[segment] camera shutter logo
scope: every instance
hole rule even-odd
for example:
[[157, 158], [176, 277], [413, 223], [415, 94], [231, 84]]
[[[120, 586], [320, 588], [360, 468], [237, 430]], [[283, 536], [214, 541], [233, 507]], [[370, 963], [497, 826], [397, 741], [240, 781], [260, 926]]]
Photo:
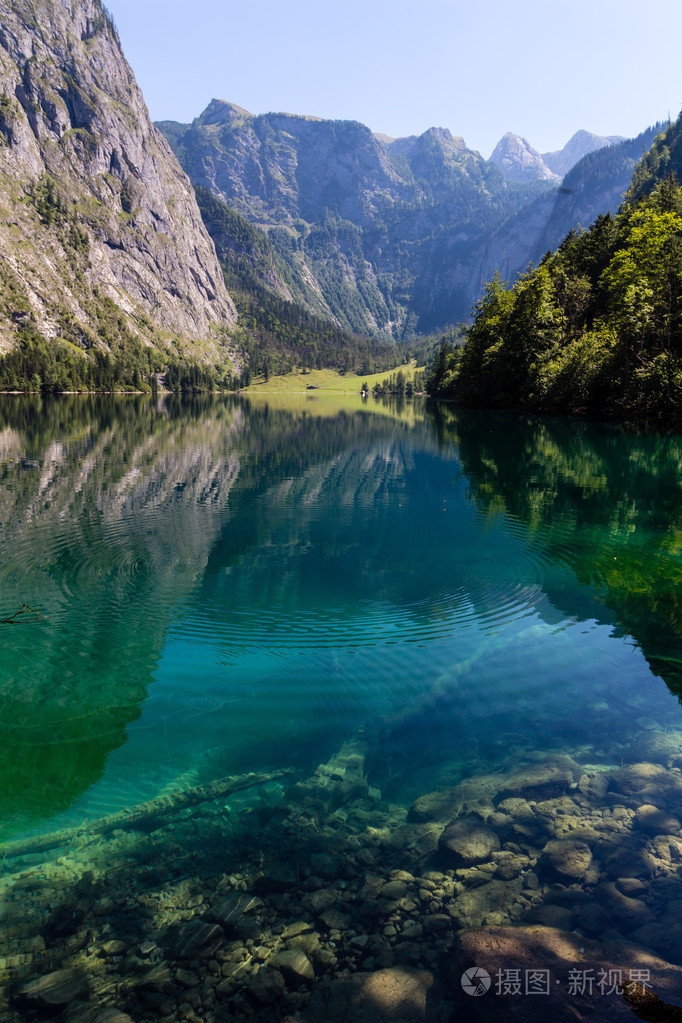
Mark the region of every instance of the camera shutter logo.
[[462, 976], [461, 982], [464, 992], [471, 996], [476, 997], [484, 995], [491, 988], [491, 979], [490, 975], [484, 968], [472, 967], [465, 971]]

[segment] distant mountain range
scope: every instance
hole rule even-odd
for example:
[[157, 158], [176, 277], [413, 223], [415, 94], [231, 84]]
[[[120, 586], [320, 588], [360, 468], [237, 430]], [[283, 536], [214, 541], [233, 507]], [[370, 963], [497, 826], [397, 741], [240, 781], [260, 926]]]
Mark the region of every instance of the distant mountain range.
[[[353, 368], [393, 359], [375, 343], [419, 339], [466, 320], [496, 269], [509, 282], [574, 229], [619, 206], [636, 166], [664, 126], [656, 125], [630, 141], [578, 131], [560, 152], [540, 154], [518, 136], [506, 134], [488, 161], [445, 127], [433, 127], [421, 134], [395, 139], [373, 133], [357, 121], [334, 121], [282, 113], [255, 115], [232, 103], [214, 99], [190, 125], [167, 121], [153, 127], [111, 18], [99, 0], [0, 2], [0, 356], [0, 386], [51, 389], [147, 385], [153, 374], [169, 370], [174, 381], [191, 360], [190, 384], [204, 386], [204, 370], [217, 383], [254, 362], [264, 367], [274, 346], [284, 362]], [[644, 191], [667, 169], [679, 169], [681, 144], [670, 134], [666, 144], [657, 142], [635, 175]]]
[[[560, 152], [540, 154], [524, 140], [508, 132], [487, 161], [446, 128], [432, 128], [421, 135], [395, 139], [374, 133], [358, 122], [326, 120], [281, 113], [254, 115], [231, 103], [215, 99], [190, 125], [169, 121], [158, 123], [190, 179], [264, 231], [286, 272], [287, 284], [281, 293], [345, 329], [405, 340], [467, 319], [487, 279], [498, 269], [511, 280], [573, 227], [586, 226], [601, 213], [618, 208], [638, 156], [647, 149], [661, 126], [650, 128], [633, 142], [578, 131]], [[566, 172], [574, 175], [569, 186], [561, 181]]]
[[502, 171], [507, 180], [523, 182], [538, 180], [553, 181], [557, 183], [585, 156], [594, 151], [626, 140], [621, 136], [599, 136], [584, 130], [578, 130], [561, 150], [541, 154], [530, 145], [526, 139], [510, 132], [505, 134], [491, 154], [490, 161], [496, 164]]

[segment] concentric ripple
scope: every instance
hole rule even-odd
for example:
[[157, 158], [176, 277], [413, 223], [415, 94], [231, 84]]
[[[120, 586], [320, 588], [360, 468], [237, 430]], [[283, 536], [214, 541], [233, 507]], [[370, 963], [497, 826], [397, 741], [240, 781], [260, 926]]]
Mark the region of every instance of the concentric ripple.
[[[461, 418], [462, 444], [442, 440], [428, 425], [363, 414], [320, 417], [209, 402], [205, 409], [158, 413], [114, 404], [86, 423], [74, 412], [74, 427], [59, 426], [42, 448], [20, 416], [11, 431], [0, 499], [0, 619], [27, 605], [37, 610], [35, 620], [0, 626], [0, 820], [7, 831], [81, 820], [221, 775], [273, 766], [315, 767], [351, 736], [362, 734], [372, 746], [368, 763], [387, 786], [435, 759], [479, 756], [477, 770], [485, 770], [487, 753], [542, 732], [558, 748], [567, 734], [605, 743], [603, 722], [588, 717], [640, 690], [653, 675], [631, 635], [656, 629], [656, 664], [662, 673], [677, 663], [674, 639], [662, 635], [651, 608], [674, 607], [678, 495], [676, 469], [666, 491], [658, 477], [639, 520], [636, 496], [607, 500], [603, 455], [583, 463], [571, 433], [565, 452], [538, 427], [538, 451], [532, 450], [532, 424], [521, 420], [498, 441], [488, 419]], [[628, 614], [637, 598], [643, 605], [618, 634], [606, 603], [620, 586]], [[631, 464], [625, 447], [616, 493]], [[664, 569], [651, 580], [646, 571], [653, 564]]]

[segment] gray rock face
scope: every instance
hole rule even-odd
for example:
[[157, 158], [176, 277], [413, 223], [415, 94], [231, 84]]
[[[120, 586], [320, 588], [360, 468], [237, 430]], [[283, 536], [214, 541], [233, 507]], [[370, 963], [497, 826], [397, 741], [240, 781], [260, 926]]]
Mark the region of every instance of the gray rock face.
[[[489, 162], [445, 128], [431, 128], [420, 136], [391, 139], [356, 123], [282, 114], [255, 115], [222, 100], [215, 100], [190, 124], [167, 121], [158, 123], [191, 179], [267, 232], [288, 272], [270, 285], [283, 297], [291, 298], [347, 329], [402, 338], [469, 318], [472, 307], [497, 269], [507, 282], [559, 243], [570, 229], [590, 224], [600, 213], [618, 208], [636, 161], [657, 133], [653, 129], [628, 143], [614, 143], [620, 154], [594, 160], [580, 172], [581, 160], [570, 172], [575, 178], [566, 189], [556, 190], [562, 179], [526, 141], [510, 134], [501, 141]], [[581, 132], [566, 146], [569, 161], [587, 145]]]
[[204, 230], [192, 188], [162, 135], [152, 126], [141, 94], [121, 50], [115, 28], [97, 0], [75, 3], [41, 0], [29, 5], [0, 0], [0, 73], [2, 80], [0, 143], [0, 350], [12, 344], [18, 315], [31, 311], [43, 335], [55, 338], [64, 328], [65, 318], [93, 334], [92, 306], [108, 298], [122, 311], [132, 332], [153, 343], [160, 343], [159, 331], [190, 341], [215, 337], [216, 327], [229, 327], [237, 320], [210, 239]]
[[190, 127], [163, 121], [160, 126], [170, 138], [182, 132], [184, 150], [187, 154], [185, 166], [193, 180], [228, 201], [229, 205], [254, 219], [259, 212], [263, 223], [290, 221], [298, 217], [312, 222], [325, 207], [356, 224], [369, 223], [373, 213], [382, 202], [394, 202], [405, 193], [405, 186], [393, 168], [384, 147], [367, 127], [352, 121], [337, 122], [282, 113], [254, 116], [229, 103], [214, 99]]
[[525, 139], [508, 131], [497, 144], [490, 157], [490, 162], [499, 167], [507, 181], [526, 182], [541, 180], [558, 182], [560, 176], [555, 173], [547, 166], [542, 157]]

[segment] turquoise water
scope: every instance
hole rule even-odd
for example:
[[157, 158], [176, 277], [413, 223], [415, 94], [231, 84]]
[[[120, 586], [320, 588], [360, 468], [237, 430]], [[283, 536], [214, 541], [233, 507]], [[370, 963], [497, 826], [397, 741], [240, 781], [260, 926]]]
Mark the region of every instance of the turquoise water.
[[323, 399], [274, 409], [264, 400], [210, 399], [152, 405], [145, 399], [64, 398], [45, 401], [6, 397], [0, 405], [0, 618], [10, 618], [24, 603], [34, 610], [0, 626], [0, 822], [2, 838], [72, 826], [190, 785], [245, 771], [294, 767], [308, 772], [359, 733], [368, 741], [370, 782], [401, 803], [463, 776], [472, 757], [493, 770], [516, 749], [585, 750], [589, 761], [612, 765], [635, 760], [642, 735], [681, 729], [682, 599], [681, 439], [606, 424], [364, 404], [338, 412]]

